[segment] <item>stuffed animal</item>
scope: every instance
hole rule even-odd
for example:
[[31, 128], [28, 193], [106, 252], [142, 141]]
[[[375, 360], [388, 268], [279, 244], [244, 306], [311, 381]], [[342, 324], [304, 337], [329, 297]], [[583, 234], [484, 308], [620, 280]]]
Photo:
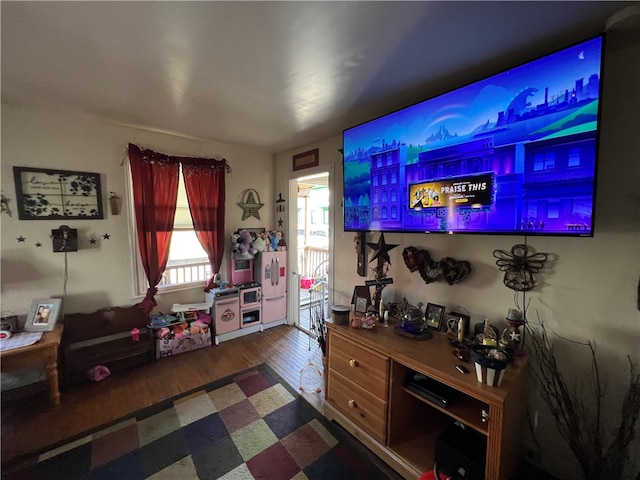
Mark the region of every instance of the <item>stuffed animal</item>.
[[255, 250], [259, 253], [265, 251], [267, 247], [267, 244], [264, 238], [260, 235], [254, 240], [252, 245]]
[[287, 245], [284, 239], [284, 233], [281, 231], [276, 231], [276, 238], [278, 239], [278, 243], [277, 250], [280, 251], [286, 251], [287, 247]]
[[268, 251], [277, 251], [278, 247], [279, 239], [276, 234], [278, 232], [272, 231], [274, 232], [270, 232], [270, 238], [269, 236], [270, 246], [270, 250]]
[[253, 239], [250, 232], [247, 230], [240, 231], [240, 236], [238, 241], [239, 243], [239, 249], [240, 253], [243, 257], [252, 256], [258, 252], [252, 246]]
[[232, 236], [231, 243], [232, 249], [232, 253], [239, 253], [240, 251], [239, 246], [241, 242], [239, 233], [233, 233]]

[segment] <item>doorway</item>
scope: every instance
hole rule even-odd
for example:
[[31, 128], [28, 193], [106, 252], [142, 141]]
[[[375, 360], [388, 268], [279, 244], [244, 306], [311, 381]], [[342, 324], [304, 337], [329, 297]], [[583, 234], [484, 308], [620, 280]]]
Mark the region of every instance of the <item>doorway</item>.
[[330, 227], [333, 221], [332, 200], [330, 185], [331, 176], [330, 171], [326, 169], [289, 180], [291, 206], [289, 221], [290, 228], [289, 237], [294, 241], [295, 259], [290, 270], [295, 280], [296, 291], [291, 297], [289, 318], [293, 319], [295, 326], [314, 337], [313, 319], [320, 314], [325, 320], [329, 315], [331, 274], [331, 257], [332, 233]]

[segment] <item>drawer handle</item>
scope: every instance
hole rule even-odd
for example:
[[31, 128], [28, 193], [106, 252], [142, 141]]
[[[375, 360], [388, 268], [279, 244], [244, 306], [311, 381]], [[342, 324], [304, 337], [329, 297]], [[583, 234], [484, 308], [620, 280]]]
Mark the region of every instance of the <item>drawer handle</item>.
[[355, 401], [353, 400], [349, 400], [348, 402], [349, 408], [351, 408], [352, 409], [357, 407], [357, 405]]
[[350, 359], [349, 362], [350, 367], [354, 368], [358, 366], [358, 362], [354, 359]]

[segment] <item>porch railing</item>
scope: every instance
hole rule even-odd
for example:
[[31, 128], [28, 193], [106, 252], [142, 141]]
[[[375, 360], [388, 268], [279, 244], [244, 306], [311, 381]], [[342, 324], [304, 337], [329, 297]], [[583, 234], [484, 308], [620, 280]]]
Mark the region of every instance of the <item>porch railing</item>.
[[316, 268], [324, 262], [328, 261], [329, 255], [328, 248], [314, 247], [308, 246], [298, 250], [298, 265], [299, 273], [303, 276], [311, 278], [317, 273]]
[[[165, 286], [183, 283], [205, 281], [211, 276], [211, 271], [209, 262], [205, 261], [200, 263], [167, 265], [160, 285]], [[312, 278], [318, 274], [317, 267], [324, 263], [328, 264], [329, 253], [327, 248], [315, 247], [308, 246], [298, 250], [298, 269], [301, 276]]]
[[209, 262], [201, 262], [203, 263], [198, 263], [183, 265], [177, 265], [167, 266], [164, 272], [162, 280], [160, 284], [162, 286], [175, 285], [175, 284], [205, 281], [211, 276], [211, 270]]

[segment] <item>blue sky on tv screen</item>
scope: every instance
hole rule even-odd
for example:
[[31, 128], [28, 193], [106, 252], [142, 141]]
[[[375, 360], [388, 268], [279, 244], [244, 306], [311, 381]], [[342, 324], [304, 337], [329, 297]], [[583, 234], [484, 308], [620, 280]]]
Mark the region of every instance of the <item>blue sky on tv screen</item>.
[[468, 135], [482, 125], [496, 123], [498, 116], [520, 92], [530, 88], [538, 90], [527, 97], [527, 102], [534, 106], [544, 103], [546, 89], [548, 89], [548, 102], [564, 96], [566, 90], [572, 90], [577, 79], [584, 78], [585, 84], [591, 75], [600, 73], [602, 38], [598, 37], [469, 85], [344, 131], [344, 155], [348, 155], [358, 148], [366, 150], [372, 147], [381, 147], [383, 141], [390, 142], [395, 140], [408, 145], [424, 145], [429, 137], [444, 127], [451, 133], [460, 136]]

